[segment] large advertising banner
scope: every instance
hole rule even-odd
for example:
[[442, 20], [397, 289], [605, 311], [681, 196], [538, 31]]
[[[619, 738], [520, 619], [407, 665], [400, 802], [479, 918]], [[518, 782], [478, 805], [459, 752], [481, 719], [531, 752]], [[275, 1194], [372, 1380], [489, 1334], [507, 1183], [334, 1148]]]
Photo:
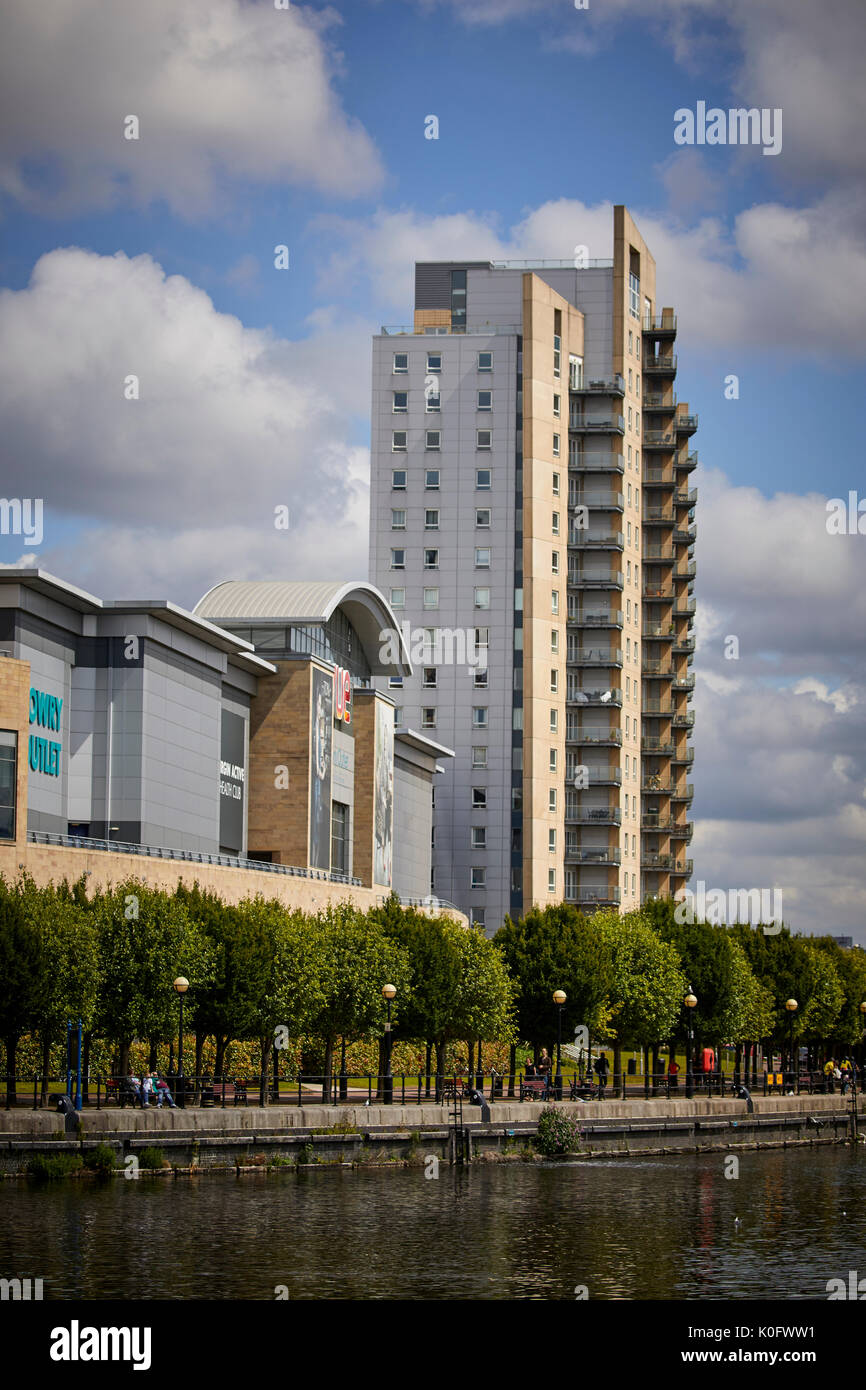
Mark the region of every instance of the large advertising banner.
[[330, 870], [331, 842], [331, 782], [334, 692], [333, 674], [312, 669], [311, 731], [310, 826], [310, 866]]
[[375, 790], [374, 813], [374, 865], [373, 882], [379, 885], [390, 887], [392, 883], [392, 842], [394, 763], [394, 716], [392, 708], [377, 702], [375, 729]]
[[223, 709], [221, 718], [220, 773], [219, 783], [220, 789], [219, 841], [221, 850], [234, 854], [242, 854], [244, 846], [245, 769], [246, 754], [244, 718], [230, 711]]

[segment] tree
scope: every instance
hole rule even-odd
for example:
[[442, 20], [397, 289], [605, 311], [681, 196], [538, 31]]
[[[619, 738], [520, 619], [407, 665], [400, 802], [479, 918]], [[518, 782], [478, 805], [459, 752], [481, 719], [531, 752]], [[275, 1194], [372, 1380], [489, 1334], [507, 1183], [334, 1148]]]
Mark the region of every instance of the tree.
[[99, 955], [96, 929], [86, 903], [82, 880], [72, 887], [65, 881], [58, 886], [50, 884], [38, 889], [25, 875], [25, 899], [26, 909], [41, 940], [44, 957], [52, 964], [41, 976], [35, 1005], [42, 1048], [42, 1097], [47, 1096], [51, 1045], [65, 1037], [67, 1020], [82, 1020], [85, 1039], [89, 1037], [95, 1018], [99, 984]]
[[18, 1044], [23, 1034], [38, 1027], [43, 996], [42, 979], [52, 968], [52, 962], [47, 953], [45, 939], [36, 922], [35, 898], [38, 891], [30, 879], [22, 879], [11, 886], [0, 876], [0, 1005], [0, 1034], [6, 1049], [7, 1093], [11, 1099], [16, 1095], [15, 1071]]
[[681, 1010], [688, 983], [683, 973], [679, 955], [674, 946], [660, 939], [643, 913], [638, 911], [619, 916], [616, 912], [606, 910], [595, 913], [591, 922], [608, 946], [612, 962], [611, 999], [614, 1036], [614, 1075], [622, 1075], [621, 1052], [623, 1042], [636, 1043], [643, 1048], [649, 1075], [648, 1048], [671, 1035]]

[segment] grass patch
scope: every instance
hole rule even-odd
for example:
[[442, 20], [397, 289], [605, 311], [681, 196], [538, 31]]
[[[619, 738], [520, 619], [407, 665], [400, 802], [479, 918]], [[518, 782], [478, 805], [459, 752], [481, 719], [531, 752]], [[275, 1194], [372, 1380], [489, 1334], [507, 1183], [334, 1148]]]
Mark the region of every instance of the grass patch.
[[101, 1143], [93, 1150], [89, 1151], [84, 1155], [83, 1162], [86, 1169], [104, 1176], [109, 1176], [113, 1174], [115, 1166], [115, 1158], [113, 1149], [106, 1143]]
[[168, 1166], [161, 1148], [149, 1146], [143, 1149], [138, 1156], [138, 1160], [139, 1168], [152, 1171], [162, 1169]]
[[81, 1156], [77, 1154], [61, 1154], [50, 1157], [40, 1154], [32, 1156], [27, 1162], [26, 1171], [30, 1176], [40, 1181], [62, 1179], [80, 1171], [82, 1164]]

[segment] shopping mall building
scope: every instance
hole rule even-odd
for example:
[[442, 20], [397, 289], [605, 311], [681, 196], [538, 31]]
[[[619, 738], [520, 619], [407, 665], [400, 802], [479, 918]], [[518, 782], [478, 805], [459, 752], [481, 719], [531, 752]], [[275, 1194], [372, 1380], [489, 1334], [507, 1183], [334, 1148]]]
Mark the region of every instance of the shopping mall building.
[[196, 880], [235, 901], [255, 891], [307, 906], [349, 896], [365, 907], [393, 890], [405, 898], [429, 899], [434, 779], [453, 752], [409, 729], [394, 731], [394, 702], [373, 686], [373, 678], [411, 673], [406, 646], [383, 643], [382, 634], [399, 628], [383, 595], [369, 583], [224, 583], [209, 591], [192, 614], [169, 602], [103, 601], [36, 568], [0, 570], [0, 871], [9, 876], [24, 867], [40, 881], [87, 872], [94, 883], [135, 875], [164, 886]]

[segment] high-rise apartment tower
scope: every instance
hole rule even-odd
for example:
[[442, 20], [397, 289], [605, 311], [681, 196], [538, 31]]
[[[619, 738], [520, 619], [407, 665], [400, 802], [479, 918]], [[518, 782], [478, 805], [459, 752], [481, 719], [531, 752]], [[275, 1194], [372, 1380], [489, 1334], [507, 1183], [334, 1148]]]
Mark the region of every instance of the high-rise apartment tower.
[[443, 262], [416, 264], [414, 324], [385, 330], [373, 340], [371, 578], [390, 600], [410, 638], [414, 675], [386, 682], [398, 706], [396, 718], [457, 750], [435, 791], [432, 893], [454, 902], [493, 932], [506, 916], [565, 899], [588, 911], [605, 904], [630, 909], [649, 896], [677, 893], [691, 874], [688, 820], [694, 599], [695, 490], [688, 483], [698, 459], [688, 446], [698, 421], [676, 397], [675, 315], [656, 304], [655, 263], [626, 208], [616, 206], [613, 261]]

